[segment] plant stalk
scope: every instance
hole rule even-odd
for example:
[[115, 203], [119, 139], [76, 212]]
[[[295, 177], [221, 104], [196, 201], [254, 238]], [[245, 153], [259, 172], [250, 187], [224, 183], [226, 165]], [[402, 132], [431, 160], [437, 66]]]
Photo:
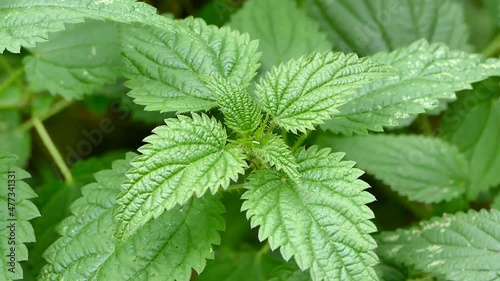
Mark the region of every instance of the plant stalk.
[[52, 107], [45, 115], [38, 117], [33, 117], [29, 120], [22, 124], [21, 128], [23, 129], [21, 130], [30, 130], [34, 125], [34, 118], [36, 118], [42, 121], [44, 121], [49, 118], [58, 113], [70, 105], [71, 105], [71, 102], [65, 100], [61, 100]]
[[483, 55], [488, 58], [489, 57], [496, 57], [500, 55], [500, 34], [498, 34], [496, 38], [482, 51]]
[[66, 183], [70, 185], [74, 182], [72, 175], [68, 167], [64, 161], [61, 155], [53, 142], [41, 120], [37, 116], [32, 118], [34, 126], [40, 137], [43, 143], [49, 152], [56, 164], [60, 170], [64, 178]]

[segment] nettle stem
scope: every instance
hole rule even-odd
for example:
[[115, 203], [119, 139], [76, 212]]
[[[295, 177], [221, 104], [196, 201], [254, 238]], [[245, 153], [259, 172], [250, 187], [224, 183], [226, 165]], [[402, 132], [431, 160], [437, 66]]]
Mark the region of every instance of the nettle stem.
[[54, 160], [56, 164], [60, 170], [67, 184], [73, 184], [74, 181], [71, 173], [68, 167], [64, 161], [61, 155], [57, 149], [46, 129], [41, 120], [37, 116], [32, 118], [34, 126], [40, 137], [43, 143], [47, 149]]
[[29, 120], [22, 124], [21, 128], [23, 129], [21, 130], [30, 130], [34, 125], [34, 118], [38, 118], [39, 120], [43, 121], [58, 113], [67, 107], [72, 104], [72, 102], [64, 100], [60, 100], [62, 101], [57, 102], [47, 113], [41, 116], [33, 117]]
[[304, 134], [301, 135], [294, 144], [291, 149], [292, 152], [295, 152], [307, 139], [310, 135], [312, 131], [309, 130]]
[[10, 76], [5, 82], [0, 85], [0, 92], [1, 92], [5, 91], [8, 87], [19, 79], [24, 73], [24, 67], [23, 67], [19, 69], [11, 75]]
[[500, 34], [498, 34], [496, 38], [485, 48], [483, 52], [482, 52], [485, 57], [498, 57], [496, 56], [500, 55]]

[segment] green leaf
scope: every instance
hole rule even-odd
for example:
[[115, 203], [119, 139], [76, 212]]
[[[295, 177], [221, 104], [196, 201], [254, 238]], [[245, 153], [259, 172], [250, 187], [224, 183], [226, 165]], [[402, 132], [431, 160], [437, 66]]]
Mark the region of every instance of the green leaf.
[[191, 118], [184, 116], [180, 116], [176, 119], [166, 119], [166, 126], [161, 126], [154, 129], [154, 134], [144, 140], [149, 143], [139, 149], [142, 154], [131, 162], [132, 168], [127, 174], [128, 180], [122, 185], [123, 189], [117, 199], [118, 207], [115, 215], [118, 221], [116, 236], [120, 241], [126, 240], [152, 218], [156, 218], [166, 210], [170, 210], [177, 204], [184, 204], [194, 195], [200, 197], [209, 190], [213, 194], [217, 192], [220, 187], [227, 188], [231, 180], [236, 181], [239, 174], [243, 174], [246, 167], [245, 156], [241, 148], [232, 144], [226, 145], [227, 138], [225, 129], [215, 119], [202, 115], [193, 114]]
[[326, 53], [317, 53], [290, 61], [275, 68], [260, 80], [256, 87], [256, 96], [261, 107], [273, 117], [276, 123], [287, 130], [294, 132], [300, 131], [304, 132], [308, 129], [314, 129], [314, 125], [322, 123], [333, 114], [338, 112], [337, 108], [346, 102], [346, 96], [354, 94], [355, 90], [375, 79], [388, 76], [392, 73], [390, 69], [382, 65], [371, 63], [367, 58], [359, 58], [354, 54], [349, 54], [325, 52]]
[[35, 242], [35, 234], [29, 220], [34, 218], [40, 216], [37, 208], [29, 199], [36, 197], [36, 194], [27, 183], [22, 180], [31, 176], [25, 171], [16, 167], [17, 156], [4, 152], [0, 152], [0, 180], [2, 183], [2, 188], [0, 188], [0, 236], [0, 262], [0, 280], [14, 280], [23, 279], [23, 270], [18, 262], [28, 260], [28, 252], [25, 243]]
[[453, 199], [465, 193], [468, 187], [467, 173], [469, 166], [465, 156], [460, 153], [456, 147], [437, 138], [417, 136], [374, 135], [351, 137], [335, 138], [324, 135], [319, 137], [318, 142], [332, 147], [337, 151], [347, 152], [347, 158], [356, 161], [358, 166], [386, 184], [393, 190], [413, 201], [429, 203], [436, 203]]
[[372, 0], [368, 1], [360, 0], [307, 0], [303, 5], [311, 17], [318, 21], [322, 30], [326, 32], [330, 41], [336, 44], [336, 48], [344, 52], [354, 52], [360, 55], [370, 55], [380, 51], [391, 51], [423, 38], [433, 43], [445, 43], [453, 49], [468, 49], [467, 43], [469, 32], [464, 18], [463, 5], [453, 0], [416, 0], [400, 1]]
[[28, 131], [21, 129], [21, 112], [12, 110], [2, 111], [0, 109], [0, 153], [12, 153], [18, 156], [17, 166], [21, 167], [25, 167], [31, 155], [31, 136]]
[[255, 75], [258, 65], [257, 41], [250, 41], [248, 34], [243, 35], [226, 27], [207, 26], [203, 20], [190, 18], [178, 22], [180, 31], [175, 33], [163, 28], [135, 25], [124, 27], [123, 32], [127, 34], [123, 41], [124, 57], [126, 76], [132, 80], [125, 84], [133, 90], [128, 94], [134, 98], [135, 103], [146, 106], [145, 110], [166, 112], [171, 111], [186, 112], [207, 109], [215, 106], [215, 99], [200, 77], [204, 75], [224, 78], [231, 83], [246, 87]]
[[215, 259], [208, 262], [206, 268], [200, 276], [195, 279], [198, 281], [232, 281], [236, 280], [243, 281], [269, 281], [270, 272], [276, 267], [285, 262], [278, 256], [270, 254], [266, 254], [253, 250], [237, 251], [231, 251], [227, 249], [221, 249], [220, 251], [216, 251]]
[[468, 193], [469, 199], [475, 199], [481, 192], [485, 192], [490, 188], [500, 184], [500, 146], [500, 100], [497, 95], [500, 95], [499, 79], [488, 84], [484, 83], [478, 84], [475, 89], [460, 94], [457, 102], [453, 104], [443, 119], [440, 130], [441, 137], [457, 146], [466, 156], [471, 165], [467, 173], [471, 184], [471, 188]]
[[380, 257], [395, 260], [412, 266], [421, 271], [434, 274], [445, 275], [443, 280], [466, 281], [473, 280], [482, 281], [497, 280], [500, 276], [500, 212], [495, 210], [487, 211], [483, 209], [479, 212], [472, 210], [467, 213], [458, 213], [454, 215], [447, 215], [422, 222], [417, 226], [407, 230], [400, 230], [382, 233], [379, 238], [379, 245], [377, 252]]
[[118, 32], [115, 22], [89, 21], [82, 24], [65, 25], [67, 30], [49, 35], [49, 42], [38, 43], [35, 48], [30, 49], [32, 55], [25, 58], [24, 62], [26, 69], [26, 74], [31, 86], [39, 90], [48, 90], [52, 95], [61, 94], [66, 100], [77, 99], [82, 99], [84, 94], [90, 94], [96, 89], [104, 85], [113, 83], [119, 74], [120, 66], [120, 53], [118, 47]]
[[265, 134], [255, 142], [252, 143], [252, 151], [260, 158], [265, 162], [271, 166], [275, 167], [279, 171], [283, 171], [289, 178], [298, 183], [300, 182], [300, 174], [297, 170], [298, 166], [292, 153], [289, 147], [281, 137], [273, 134]]
[[311, 277], [316, 280], [378, 280], [372, 266], [378, 261], [372, 250], [377, 246], [369, 234], [377, 229], [369, 219], [373, 218], [373, 214], [366, 204], [374, 200], [373, 196], [363, 190], [369, 186], [358, 178], [363, 172], [352, 167], [355, 163], [341, 160], [343, 153], [330, 153], [329, 149], [318, 150], [316, 146], [307, 150], [301, 149], [295, 155], [301, 177], [301, 184], [289, 180], [276, 171], [268, 170], [261, 170], [252, 175], [245, 186], [247, 190], [242, 197], [245, 201], [242, 206], [251, 222], [252, 227], [259, 226], [259, 240], [268, 239], [271, 249], [280, 248], [283, 257], [288, 261], [293, 255], [301, 270], [310, 269]]
[[124, 23], [139, 22], [155, 23], [162, 26], [166, 29], [173, 29], [172, 21], [162, 20], [160, 16], [155, 16], [156, 12], [152, 6], [133, 0], [75, 0], [71, 1], [49, 0], [4, 0], [0, 2], [0, 18], [4, 19], [0, 23], [0, 37], [2, 40], [0, 43], [0, 54], [6, 49], [11, 52], [16, 53], [20, 53], [20, 47], [34, 47], [37, 42], [47, 41], [48, 33], [61, 31], [65, 29], [65, 24], [72, 23], [82, 23], [85, 19], [106, 20], [110, 20]]
[[[213, 257], [212, 244], [219, 243], [220, 238], [217, 232], [223, 229], [224, 225], [221, 215], [223, 207], [216, 198], [210, 195], [193, 199], [183, 206], [177, 206], [169, 212], [165, 212], [157, 219], [149, 222], [129, 239], [121, 248], [115, 248], [113, 233], [116, 227], [116, 222], [113, 218], [113, 210], [116, 195], [120, 192], [120, 183], [126, 179], [125, 174], [130, 167], [129, 163], [134, 155], [128, 153], [126, 159], [117, 161], [113, 164], [113, 170], [106, 170], [95, 174], [96, 182], [82, 188], [83, 197], [74, 202], [71, 207], [73, 215], [62, 222], [58, 229], [63, 237], [53, 244], [45, 253], [45, 257], [49, 263], [44, 267], [40, 280], [186, 280], [190, 279], [192, 268], [198, 272], [202, 271], [205, 265], [205, 259]], [[147, 247], [140, 246], [143, 242], [147, 240]]]
[[256, 105], [252, 98], [246, 90], [236, 84], [229, 82], [222, 78], [214, 77], [204, 77], [203, 80], [207, 87], [215, 98], [220, 109], [224, 114], [224, 123], [235, 131], [243, 135], [248, 135], [258, 128], [262, 121], [262, 115], [260, 110]]
[[347, 135], [358, 134], [366, 134], [368, 130], [377, 131], [383, 131], [383, 126], [396, 126], [401, 120], [440, 106], [440, 100], [450, 101], [455, 99], [454, 92], [471, 88], [471, 83], [477, 82], [492, 76], [500, 76], [500, 61], [496, 59], [490, 59], [486, 60], [480, 55], [450, 50], [447, 46], [440, 44], [433, 44], [429, 45], [426, 41], [420, 40], [405, 48], [399, 49], [391, 53], [380, 53], [372, 57], [372, 61], [376, 63], [387, 63], [399, 72], [401, 76], [373, 82], [349, 97], [347, 102], [337, 110], [341, 111], [331, 120], [325, 123], [322, 127], [331, 131]]
[[79, 162], [74, 165], [71, 170], [72, 175], [75, 183], [68, 185], [57, 178], [46, 180], [44, 184], [37, 186], [38, 197], [33, 201], [40, 211], [41, 216], [33, 220], [33, 227], [37, 236], [37, 242], [30, 249], [30, 258], [29, 265], [36, 276], [46, 263], [42, 256], [46, 249], [59, 238], [56, 227], [62, 220], [71, 214], [69, 207], [75, 200], [81, 196], [81, 187], [95, 181], [93, 174], [110, 166], [115, 159], [123, 158], [123, 153], [110, 152], [102, 156], [89, 158]]
[[245, 2], [243, 8], [233, 15], [230, 22], [230, 26], [243, 32], [249, 33], [251, 38], [259, 40], [259, 48], [262, 52], [261, 60], [263, 71], [269, 71], [272, 67], [288, 60], [315, 52], [328, 51], [332, 49], [331, 44], [323, 33], [318, 30], [318, 25], [301, 10], [298, 9], [294, 1], [286, 0], [251, 0]]

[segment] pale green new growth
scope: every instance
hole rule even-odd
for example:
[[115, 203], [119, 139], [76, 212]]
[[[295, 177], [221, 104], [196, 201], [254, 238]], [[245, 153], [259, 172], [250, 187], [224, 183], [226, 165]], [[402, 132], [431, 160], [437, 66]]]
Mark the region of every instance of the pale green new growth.
[[245, 89], [238, 85], [227, 81], [221, 78], [207, 76], [202, 78], [204, 82], [216, 100], [219, 108], [224, 113], [224, 123], [233, 130], [243, 135], [249, 135], [258, 128], [262, 121], [262, 117], [261, 110], [257, 107], [252, 98]]
[[[31, 177], [27, 172], [16, 167], [17, 156], [6, 152], [2, 150], [0, 153], [0, 181], [2, 184], [0, 191], [0, 280], [16, 280], [23, 279], [23, 270], [19, 262], [28, 260], [28, 251], [24, 243], [35, 242], [35, 234], [29, 220], [40, 216], [38, 209], [29, 199], [35, 198], [37, 195], [28, 184], [22, 180]], [[14, 251], [10, 250], [15, 247]], [[13, 259], [10, 258], [13, 254]]]
[[401, 195], [407, 196], [410, 200], [428, 203], [434, 203], [451, 200], [465, 193], [468, 187], [467, 173], [469, 166], [465, 156], [460, 153], [456, 147], [436, 138], [416, 136], [372, 135], [355, 137], [335, 138], [327, 135], [319, 136], [318, 142], [332, 147], [336, 150], [346, 152], [347, 158], [356, 161], [358, 167], [375, 176]]
[[261, 62], [263, 71], [269, 71], [271, 68], [289, 60], [318, 51], [328, 51], [332, 49], [331, 44], [323, 33], [318, 31], [318, 25], [303, 12], [297, 8], [295, 1], [285, 0], [250, 0], [245, 2], [243, 8], [233, 15], [229, 24], [230, 26], [243, 32], [248, 32], [252, 39], [259, 39], [259, 48], [262, 52]]
[[106, 20], [110, 20], [124, 23], [141, 22], [154, 23], [168, 30], [173, 28], [172, 23], [156, 15], [156, 10], [150, 6], [135, 0], [2, 0], [0, 3], [0, 35], [0, 54], [6, 49], [11, 52], [15, 53], [19, 53], [21, 47], [34, 47], [37, 42], [46, 41], [50, 32], [55, 32], [64, 30], [65, 24], [72, 23], [82, 23], [85, 19]]
[[494, 187], [500, 183], [500, 99], [493, 95], [500, 95], [500, 88], [497, 80], [493, 82], [489, 90], [486, 83], [478, 84], [474, 90], [465, 92], [459, 96], [459, 100], [453, 104], [443, 119], [440, 132], [441, 136], [445, 139], [456, 145], [466, 156], [471, 164], [468, 173], [471, 187], [468, 191], [468, 197], [475, 200], [479, 194], [486, 191], [490, 188]]
[[454, 215], [445, 215], [440, 218], [434, 218], [429, 221], [422, 222], [416, 227], [406, 230], [400, 230], [382, 233], [379, 238], [379, 246], [377, 250], [378, 255], [382, 258], [391, 260], [395, 262], [414, 266], [418, 271], [445, 276], [443, 280], [466, 281], [489, 281], [498, 280], [500, 276], [500, 212], [496, 210], [487, 211], [483, 209], [479, 212], [472, 210], [467, 213], [458, 213]]
[[256, 96], [261, 107], [270, 114], [278, 125], [291, 132], [304, 132], [308, 129], [314, 129], [314, 125], [322, 123], [333, 114], [338, 112], [337, 108], [345, 103], [348, 96], [354, 94], [356, 90], [374, 80], [391, 75], [392, 71], [387, 66], [371, 63], [367, 58], [359, 58], [354, 54], [349, 54], [325, 52], [326, 53], [317, 53], [292, 60], [275, 68], [260, 80], [256, 87]]
[[[42, 270], [40, 280], [93, 280], [97, 281], [118, 280], [189, 280], [193, 269], [200, 273], [205, 266], [206, 258], [213, 258], [212, 244], [217, 244], [221, 241], [217, 232], [225, 228], [222, 217], [223, 207], [217, 199], [210, 195], [190, 200], [183, 206], [178, 206], [146, 224], [123, 245], [119, 248], [115, 248], [114, 237], [116, 222], [113, 217], [113, 208], [116, 196], [120, 191], [120, 184], [126, 179], [125, 174], [130, 167], [129, 163], [135, 155], [130, 152], [125, 159], [113, 162], [113, 170], [105, 170], [95, 174], [96, 182], [85, 186], [82, 190], [84, 196], [74, 202], [70, 208], [73, 214], [61, 223], [58, 230], [62, 236], [43, 254], [49, 262]], [[147, 247], [143, 246], [146, 240]]]
[[337, 48], [344, 52], [355, 52], [360, 55], [371, 55], [380, 51], [392, 51], [422, 38], [434, 43], [445, 43], [453, 49], [468, 49], [467, 44], [469, 31], [465, 21], [462, 5], [453, 0], [409, 0], [405, 1], [369, 0], [306, 0], [303, 6], [313, 18], [317, 19], [321, 27], [327, 34], [331, 42], [335, 42]]
[[292, 153], [289, 147], [280, 136], [271, 134], [269, 135], [264, 135], [259, 139], [252, 143], [252, 151], [260, 158], [270, 166], [275, 167], [278, 171], [282, 171], [292, 180], [300, 184], [300, 174], [297, 170], [298, 166]]
[[399, 49], [391, 53], [380, 53], [372, 57], [372, 61], [378, 63], [387, 63], [400, 73], [399, 77], [390, 78], [373, 82], [349, 97], [347, 103], [338, 108], [339, 113], [331, 120], [322, 125], [324, 128], [347, 135], [358, 134], [366, 134], [368, 130], [377, 131], [382, 131], [384, 126], [396, 126], [400, 120], [438, 107], [440, 100], [450, 101], [455, 99], [454, 92], [471, 88], [471, 83], [477, 82], [492, 76], [500, 76], [500, 61], [496, 59], [486, 60], [480, 55], [451, 50], [446, 45], [440, 44], [428, 44], [425, 40], [420, 40], [407, 47]]
[[199, 198], [209, 190], [213, 194], [221, 188], [227, 188], [231, 180], [236, 181], [239, 174], [243, 174], [246, 167], [245, 155], [240, 147], [231, 144], [226, 146], [227, 139], [226, 131], [215, 119], [202, 115], [193, 114], [191, 118], [184, 116], [166, 120], [166, 126], [161, 126], [154, 129], [154, 134], [144, 140], [149, 143], [138, 149], [142, 154], [131, 162], [132, 169], [127, 173], [128, 179], [122, 185], [123, 189], [117, 199], [118, 206], [115, 215], [118, 220], [116, 236], [120, 241], [125, 241], [152, 218], [157, 218], [166, 210], [170, 210], [177, 204], [184, 204], [194, 195]]
[[124, 60], [126, 76], [131, 79], [126, 85], [132, 89], [129, 94], [137, 104], [144, 105], [146, 110], [165, 112], [169, 111], [186, 112], [213, 108], [216, 104], [215, 99], [199, 76], [214, 76], [223, 78], [242, 87], [246, 87], [256, 74], [259, 56], [257, 52], [257, 41], [250, 41], [248, 34], [243, 35], [227, 27], [219, 28], [207, 24], [201, 19], [188, 18], [178, 22], [181, 32], [174, 33], [168, 29], [149, 26], [125, 26], [123, 32], [127, 34], [123, 41]]
[[259, 240], [268, 239], [271, 249], [279, 248], [286, 261], [293, 257], [302, 270], [309, 269], [312, 280], [336, 280], [341, 281], [378, 280], [372, 267], [378, 261], [372, 250], [377, 246], [369, 233], [377, 230], [370, 220], [374, 215], [365, 204], [374, 201], [373, 196], [363, 190], [369, 186], [358, 178], [363, 172], [352, 168], [354, 162], [342, 161], [343, 153], [331, 154], [329, 149], [318, 150], [317, 146], [306, 150], [300, 149], [295, 155], [301, 177], [301, 183], [297, 183], [278, 172], [270, 170], [261, 170], [252, 175], [245, 186], [247, 190], [242, 197], [245, 201], [242, 206], [251, 222], [252, 227], [259, 226]]
[[90, 21], [82, 24], [67, 25], [65, 31], [56, 33], [50, 36], [50, 41], [36, 44], [38, 46], [29, 50], [33, 54], [25, 58], [24, 62], [28, 80], [33, 87], [40, 90], [47, 90], [53, 95], [59, 94], [68, 100], [75, 99], [82, 99], [84, 94], [88, 94], [106, 84], [113, 83], [119, 74], [120, 64], [120, 53], [118, 47], [118, 32], [115, 22]]

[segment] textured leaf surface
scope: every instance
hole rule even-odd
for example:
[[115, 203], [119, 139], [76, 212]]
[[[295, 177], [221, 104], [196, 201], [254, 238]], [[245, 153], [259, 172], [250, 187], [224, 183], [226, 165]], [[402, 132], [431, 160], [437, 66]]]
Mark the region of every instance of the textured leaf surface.
[[[36, 193], [23, 180], [31, 176], [25, 171], [16, 167], [17, 156], [2, 151], [0, 154], [0, 180], [3, 184], [0, 190], [0, 253], [2, 253], [0, 257], [0, 280], [16, 280], [23, 279], [23, 271], [19, 262], [28, 260], [28, 252], [25, 243], [35, 242], [35, 234], [29, 220], [37, 217], [40, 215], [37, 208], [29, 199], [36, 197]], [[13, 261], [8, 255], [14, 255]]]
[[199, 19], [188, 18], [179, 22], [181, 32], [172, 32], [163, 28], [147, 26], [125, 26], [123, 32], [127, 34], [123, 44], [126, 76], [132, 80], [126, 84], [133, 90], [128, 94], [134, 98], [135, 103], [146, 106], [146, 110], [163, 112], [170, 111], [186, 112], [207, 109], [215, 106], [215, 100], [210, 91], [201, 79], [200, 75], [221, 77], [245, 88], [257, 72], [259, 55], [257, 51], [257, 41], [250, 41], [249, 35], [241, 35], [227, 27], [219, 28], [215, 26], [207, 26], [203, 20]]
[[[116, 196], [120, 190], [120, 183], [126, 179], [125, 174], [130, 167], [129, 163], [134, 155], [129, 153], [125, 160], [118, 160], [113, 165], [113, 170], [105, 170], [95, 174], [96, 182], [85, 186], [82, 190], [83, 196], [71, 205], [73, 215], [62, 222], [58, 229], [63, 237], [58, 240], [46, 251], [45, 256], [49, 263], [43, 270], [40, 280], [167, 280], [189, 280], [192, 268], [201, 273], [205, 265], [205, 259], [213, 256], [211, 245], [220, 241], [217, 231], [223, 229], [224, 223], [220, 215], [223, 211], [222, 205], [211, 195], [191, 200], [184, 206], [177, 206], [169, 212], [165, 212], [157, 219], [149, 222], [135, 234], [120, 248], [115, 248], [113, 233], [116, 227], [116, 222], [113, 218], [113, 208]], [[143, 247], [146, 240], [148, 247]]]
[[463, 281], [475, 280], [480, 281], [491, 281], [500, 279], [500, 212], [496, 210], [477, 212], [472, 210], [467, 213], [460, 213], [453, 215], [446, 215], [440, 218], [434, 218], [429, 221], [422, 222], [416, 227], [406, 230], [400, 230], [382, 233], [379, 238], [379, 246], [377, 253], [382, 257], [412, 265], [417, 269], [424, 272], [435, 274], [444, 275], [446, 280]]
[[252, 151], [267, 164], [274, 167], [279, 171], [283, 171], [289, 178], [298, 183], [300, 182], [300, 174], [297, 170], [298, 166], [292, 153], [289, 146], [285, 142], [282, 138], [274, 134], [270, 135], [265, 135], [255, 143], [255, 141], [252, 145]]
[[166, 119], [166, 126], [161, 126], [154, 129], [154, 134], [145, 139], [148, 144], [138, 149], [142, 154], [131, 162], [132, 168], [127, 174], [128, 179], [123, 185], [123, 189], [117, 200], [119, 206], [115, 214], [118, 221], [116, 237], [120, 240], [125, 240], [152, 218], [157, 217], [166, 210], [172, 209], [176, 204], [183, 204], [194, 195], [199, 198], [209, 189], [213, 195], [220, 187], [227, 188], [231, 180], [236, 181], [239, 174], [243, 174], [246, 167], [245, 156], [241, 148], [233, 145], [226, 145], [227, 135], [221, 124], [205, 115], [193, 114], [193, 119], [182, 115], [177, 119]]
[[500, 140], [500, 100], [498, 97], [500, 94], [499, 79], [488, 84], [484, 83], [478, 84], [475, 89], [460, 94], [458, 101], [452, 105], [450, 109], [444, 117], [440, 130], [440, 135], [446, 140], [456, 145], [467, 157], [471, 164], [468, 173], [471, 184], [471, 188], [468, 193], [470, 198], [475, 199], [482, 192], [486, 191], [490, 188], [500, 184]]
[[294, 1], [284, 0], [251, 0], [245, 2], [243, 8], [233, 15], [230, 22], [230, 26], [243, 32], [249, 33], [251, 38], [259, 40], [259, 48], [262, 52], [261, 62], [264, 71], [269, 71], [274, 66], [287, 61], [293, 58], [298, 58], [303, 55], [307, 55], [316, 51], [328, 51], [332, 49], [331, 43], [327, 40], [326, 35], [318, 30], [318, 25], [312, 19], [308, 18], [304, 11], [298, 9]]
[[312, 280], [378, 280], [372, 267], [377, 262], [377, 258], [371, 250], [377, 246], [369, 234], [377, 229], [369, 220], [374, 216], [366, 204], [375, 199], [364, 190], [369, 186], [358, 178], [363, 172], [352, 168], [353, 162], [341, 161], [343, 154], [339, 153], [332, 154], [329, 149], [318, 150], [316, 146], [307, 150], [300, 150], [295, 155], [301, 177], [301, 184], [296, 183], [271, 170], [261, 170], [252, 176], [245, 186], [248, 190], [243, 195], [244, 202], [242, 208], [251, 220], [252, 227], [259, 226], [259, 240], [268, 239], [271, 249], [279, 248], [286, 261], [293, 256], [302, 271], [309, 268]]
[[366, 134], [368, 130], [377, 131], [382, 131], [384, 126], [393, 126], [398, 125], [398, 121], [435, 108], [440, 105], [440, 100], [455, 100], [454, 92], [471, 88], [471, 83], [477, 82], [492, 76], [500, 76], [500, 61], [495, 59], [486, 60], [479, 55], [450, 50], [447, 46], [440, 44], [433, 44], [429, 45], [426, 41], [420, 40], [405, 48], [399, 49], [391, 53], [380, 53], [372, 57], [372, 61], [376, 63], [387, 63], [399, 72], [401, 76], [373, 82], [349, 97], [347, 103], [338, 108], [339, 113], [331, 120], [325, 123], [323, 127], [332, 131], [348, 135], [357, 134]]
[[115, 23], [99, 21], [92, 21], [82, 24], [67, 25], [66, 30], [49, 36], [50, 41], [37, 44], [35, 48], [30, 49], [32, 55], [25, 58], [26, 75], [31, 85], [38, 89], [46, 89], [53, 94], [60, 94], [66, 99], [81, 99], [84, 94], [88, 94], [105, 84], [113, 83], [119, 74], [120, 56], [118, 45], [118, 35]]
[[352, 137], [336, 138], [325, 135], [319, 137], [318, 142], [332, 147], [337, 151], [347, 152], [347, 158], [355, 161], [360, 168], [375, 176], [400, 194], [406, 196], [411, 200], [429, 203], [434, 203], [451, 200], [465, 193], [468, 187], [467, 173], [469, 166], [465, 156], [460, 153], [457, 148], [439, 139], [430, 137], [416, 136], [374, 135]]
[[232, 281], [236, 280], [243, 281], [269, 281], [270, 272], [276, 267], [284, 263], [279, 255], [264, 254], [254, 250], [241, 251], [237, 252], [230, 251], [226, 249], [222, 249], [216, 252], [215, 260], [208, 261], [206, 268], [200, 276], [196, 278], [196, 280], [203, 281]]
[[257, 106], [247, 91], [243, 88], [233, 83], [230, 83], [223, 79], [212, 77], [207, 77], [203, 79], [206, 85], [216, 100], [220, 110], [224, 113], [224, 123], [232, 129], [241, 134], [247, 135], [255, 131], [262, 121], [262, 116], [261, 111]]
[[4, 0], [0, 2], [0, 16], [3, 20], [0, 23], [0, 54], [6, 49], [11, 52], [16, 53], [20, 53], [20, 47], [34, 47], [37, 42], [47, 41], [48, 32], [55, 32], [64, 30], [64, 24], [71, 23], [81, 23], [86, 19], [109, 20], [126, 23], [137, 22], [152, 22], [157, 21], [166, 28], [172, 28], [172, 24], [167, 21], [162, 21], [159, 16], [155, 16], [156, 12], [154, 7], [132, 0], [28, 0]]
[[433, 43], [445, 43], [453, 49], [466, 49], [469, 31], [465, 23], [463, 8], [460, 3], [452, 0], [418, 0], [398, 1], [376, 0], [307, 0], [303, 5], [311, 17], [318, 21], [322, 30], [326, 32], [330, 41], [334, 43], [336, 48], [344, 52], [354, 52], [360, 55], [370, 55], [380, 51], [391, 51], [411, 43], [419, 39], [424, 38]]
[[[39, 274], [41, 269], [46, 263], [43, 254], [47, 248], [59, 238], [59, 234], [57, 231], [57, 225], [67, 217], [71, 215], [70, 206], [73, 202], [81, 196], [81, 187], [95, 181], [94, 174], [101, 170], [108, 169], [114, 160], [123, 158], [123, 153], [111, 152], [99, 157], [92, 157], [76, 163], [71, 169], [71, 174], [73, 175], [74, 183], [69, 185], [62, 181], [57, 177], [45, 179], [44, 184], [37, 186], [38, 197], [33, 200], [36, 206], [39, 208], [41, 216], [33, 220], [32, 224], [36, 234], [37, 240], [30, 249], [30, 259], [29, 264], [35, 276]], [[51, 175], [55, 173], [50, 170]]]
[[375, 79], [391, 75], [392, 73], [390, 69], [382, 65], [372, 63], [365, 58], [359, 58], [354, 54], [347, 54], [326, 52], [320, 54], [318, 53], [292, 60], [275, 68], [260, 80], [256, 87], [256, 96], [262, 108], [272, 116], [277, 124], [286, 129], [293, 132], [299, 131], [304, 132], [308, 129], [314, 129], [314, 125], [319, 124], [336, 112], [338, 107], [344, 104], [348, 95], [353, 95], [355, 90]]

